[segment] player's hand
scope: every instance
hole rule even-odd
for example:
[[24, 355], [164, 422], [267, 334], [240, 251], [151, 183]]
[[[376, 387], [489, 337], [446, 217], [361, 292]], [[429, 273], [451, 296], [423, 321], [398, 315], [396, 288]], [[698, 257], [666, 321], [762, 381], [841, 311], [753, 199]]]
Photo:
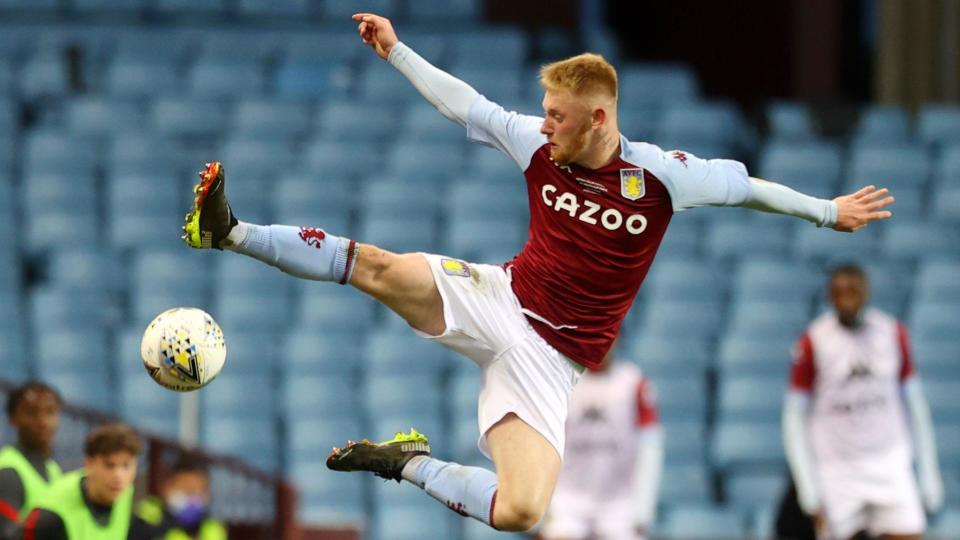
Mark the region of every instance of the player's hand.
[[358, 26], [358, 30], [363, 43], [372, 47], [375, 51], [377, 55], [383, 59], [387, 58], [393, 46], [399, 41], [395, 32], [389, 19], [370, 13], [357, 13], [352, 16], [352, 19], [359, 22]]
[[837, 205], [837, 221], [832, 228], [838, 231], [847, 232], [852, 232], [866, 226], [871, 222], [891, 218], [892, 212], [882, 209], [894, 202], [894, 198], [888, 195], [887, 188], [877, 189], [874, 185], [869, 185], [852, 194], [838, 197], [833, 200]]

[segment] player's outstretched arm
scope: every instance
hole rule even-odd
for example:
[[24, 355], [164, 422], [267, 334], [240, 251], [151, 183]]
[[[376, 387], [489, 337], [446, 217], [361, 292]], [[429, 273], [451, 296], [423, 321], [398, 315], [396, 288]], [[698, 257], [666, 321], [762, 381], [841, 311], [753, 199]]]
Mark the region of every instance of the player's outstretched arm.
[[751, 177], [752, 189], [747, 199], [741, 206], [763, 211], [795, 216], [811, 221], [820, 226], [827, 226], [841, 232], [853, 232], [865, 226], [871, 222], [891, 217], [892, 213], [882, 209], [894, 202], [894, 198], [889, 196], [886, 188], [878, 189], [874, 186], [867, 186], [852, 194], [841, 196], [829, 201], [808, 196], [783, 185], [765, 180]]
[[462, 126], [466, 126], [470, 108], [479, 94], [471, 86], [429, 63], [399, 40], [389, 19], [370, 13], [356, 13], [352, 18], [358, 22], [358, 31], [363, 42], [372, 47], [378, 56], [388, 61], [404, 75], [424, 97], [446, 117]]

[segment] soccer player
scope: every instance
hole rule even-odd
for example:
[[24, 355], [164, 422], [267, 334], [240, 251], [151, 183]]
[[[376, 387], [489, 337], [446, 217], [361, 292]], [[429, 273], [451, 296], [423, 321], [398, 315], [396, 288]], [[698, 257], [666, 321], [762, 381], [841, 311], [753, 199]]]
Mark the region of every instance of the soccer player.
[[[785, 447], [802, 509], [819, 521], [819, 537], [832, 540], [846, 540], [863, 531], [892, 540], [920, 539], [925, 528], [924, 508], [935, 513], [943, 503], [943, 490], [930, 415], [913, 362], [906, 328], [892, 316], [867, 305], [869, 290], [867, 276], [858, 265], [841, 265], [831, 272], [828, 291], [834, 309], [813, 321], [797, 344], [783, 416]], [[914, 477], [911, 454], [915, 453], [918, 461], [920, 490]]]
[[67, 474], [53, 484], [43, 500], [27, 517], [23, 526], [22, 538], [38, 540], [154, 540], [160, 536], [155, 528], [133, 515], [133, 483], [136, 476], [138, 457], [141, 451], [141, 441], [135, 431], [127, 425], [118, 423], [101, 426], [90, 432], [85, 439], [85, 455], [84, 468]]
[[147, 522], [164, 531], [163, 540], [225, 540], [228, 536], [226, 527], [220, 522], [212, 518], [209, 514], [211, 496], [209, 474], [207, 469], [200, 457], [183, 454], [174, 464], [167, 478], [163, 481], [160, 491], [160, 498], [152, 497], [138, 503], [137, 515]]
[[419, 253], [398, 254], [320, 229], [238, 222], [226, 200], [222, 164], [212, 162], [201, 174], [193, 207], [186, 217], [184, 240], [191, 247], [225, 249], [256, 258], [296, 277], [351, 285], [392, 309], [420, 334], [472, 359], [484, 372], [478, 410], [481, 451], [494, 461], [497, 473], [431, 458], [427, 438], [415, 431], [378, 445], [364, 441], [333, 452], [326, 464], [337, 471], [367, 470], [386, 478], [409, 480], [448, 506], [501, 530], [526, 531], [540, 520], [548, 506], [560, 468], [568, 397], [584, 367], [599, 367], [646, 274], [674, 211], [699, 206], [743, 206], [800, 217], [822, 226], [850, 232], [892, 214], [882, 208], [893, 202], [885, 190], [871, 186], [831, 201], [807, 197], [781, 185], [750, 178], [740, 162], [702, 159], [683, 152], [665, 152], [654, 145], [630, 142], [618, 133], [616, 113], [617, 86], [615, 69], [597, 55], [582, 55], [543, 67], [544, 118], [504, 111], [464, 82], [436, 68], [398, 40], [389, 20], [372, 14], [357, 14], [361, 39], [395, 67], [447, 118], [465, 127], [468, 139], [505, 151], [525, 173], [531, 214], [528, 243], [517, 257], [501, 266], [472, 264], [445, 256]]
[[613, 346], [600, 367], [585, 371], [571, 397], [566, 424], [566, 442], [564, 458], [557, 484], [541, 533], [544, 540], [642, 540], [653, 523], [663, 460], [663, 441], [651, 383], [633, 363], [616, 360]]
[[41, 382], [29, 382], [13, 390], [8, 397], [6, 408], [8, 419], [17, 434], [17, 444], [5, 446], [0, 452], [0, 539], [15, 535], [20, 523], [45, 495], [51, 483], [59, 479], [62, 473], [60, 467], [52, 458], [54, 440], [59, 426], [61, 399], [56, 390]]

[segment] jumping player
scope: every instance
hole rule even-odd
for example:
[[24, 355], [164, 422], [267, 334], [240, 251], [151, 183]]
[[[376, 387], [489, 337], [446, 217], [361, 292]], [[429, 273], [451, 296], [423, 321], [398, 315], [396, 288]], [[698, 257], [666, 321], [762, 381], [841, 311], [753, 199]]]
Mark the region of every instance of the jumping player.
[[369, 470], [382, 477], [412, 481], [438, 500], [500, 530], [528, 531], [545, 513], [560, 469], [568, 397], [584, 367], [597, 367], [609, 348], [648, 270], [674, 211], [700, 206], [742, 206], [795, 216], [843, 231], [853, 231], [892, 214], [882, 209], [894, 200], [872, 186], [831, 201], [811, 198], [777, 184], [750, 178], [743, 164], [726, 160], [704, 160], [683, 152], [665, 152], [653, 145], [627, 141], [617, 129], [617, 82], [615, 69], [597, 55], [580, 55], [542, 68], [544, 118], [508, 112], [481, 96], [469, 85], [436, 68], [398, 40], [389, 20], [372, 14], [356, 14], [361, 39], [395, 67], [447, 118], [465, 127], [468, 139], [505, 151], [525, 173], [531, 214], [529, 238], [520, 255], [502, 266], [472, 264], [443, 256], [419, 253], [398, 254], [319, 230], [277, 225], [263, 226], [237, 221], [225, 197], [223, 167], [215, 162], [202, 171], [193, 208], [186, 217], [184, 240], [192, 247], [225, 249], [251, 256], [297, 277], [349, 284], [373, 297], [404, 318], [416, 332], [472, 359], [484, 372], [478, 410], [481, 450], [494, 461], [497, 473], [433, 459], [426, 438], [415, 432], [381, 444], [355, 443], [333, 453], [326, 463], [337, 471]]
[[[856, 265], [837, 266], [830, 277], [829, 292], [834, 309], [813, 321], [797, 344], [783, 420], [785, 445], [801, 508], [820, 522], [819, 538], [830, 540], [848, 540], [862, 531], [891, 540], [919, 540], [925, 528], [924, 508], [935, 513], [943, 503], [943, 491], [929, 411], [913, 364], [907, 331], [894, 317], [867, 305], [869, 290], [866, 274]], [[912, 451], [917, 453], [920, 490], [913, 472]]]
[[654, 521], [659, 483], [663, 462], [663, 438], [651, 383], [635, 364], [615, 358], [615, 345], [607, 355], [601, 367], [585, 371], [571, 397], [566, 425], [567, 438], [564, 458], [556, 489], [541, 531], [544, 540], [645, 540]]

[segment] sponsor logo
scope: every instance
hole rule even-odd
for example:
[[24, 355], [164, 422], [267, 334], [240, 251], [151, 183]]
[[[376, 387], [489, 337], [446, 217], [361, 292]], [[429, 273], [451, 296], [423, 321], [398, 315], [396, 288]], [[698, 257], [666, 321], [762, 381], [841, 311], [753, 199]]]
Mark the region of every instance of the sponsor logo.
[[558, 212], [562, 212], [582, 222], [592, 225], [599, 225], [608, 230], [614, 231], [623, 227], [631, 234], [636, 235], [643, 233], [647, 226], [647, 219], [641, 214], [632, 214], [626, 217], [616, 209], [603, 209], [598, 203], [585, 199], [581, 201], [576, 194], [566, 192], [558, 193], [558, 187], [546, 183], [541, 190], [541, 197], [544, 204]]
[[673, 151], [672, 154], [673, 158], [679, 161], [687, 168], [687, 154], [681, 151]]
[[301, 227], [300, 230], [299, 237], [308, 245], [320, 249], [325, 238], [325, 232], [321, 229], [310, 227]]
[[621, 187], [621, 195], [625, 198], [632, 201], [642, 198], [645, 194], [644, 171], [641, 167], [634, 169], [620, 169]]
[[450, 259], [441, 259], [441, 267], [446, 274], [452, 276], [467, 277], [467, 278], [471, 277], [471, 272], [468, 264], [462, 261]]

